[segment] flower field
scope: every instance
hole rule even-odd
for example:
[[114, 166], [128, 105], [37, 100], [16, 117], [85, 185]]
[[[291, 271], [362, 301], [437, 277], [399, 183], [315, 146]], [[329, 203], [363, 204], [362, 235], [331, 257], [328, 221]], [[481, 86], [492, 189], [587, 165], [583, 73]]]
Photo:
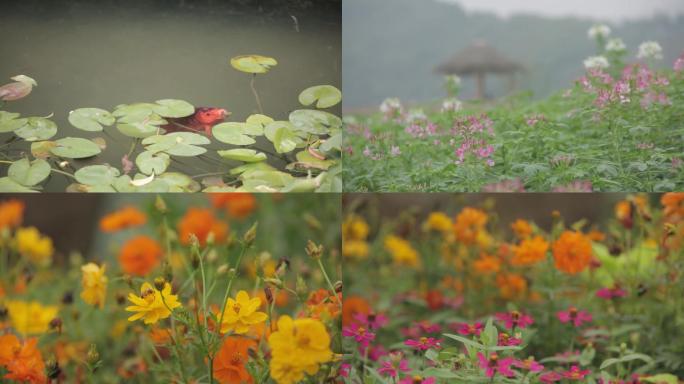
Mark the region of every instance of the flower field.
[[682, 189], [684, 185], [682, 174], [682, 124], [684, 120], [684, 54], [674, 63], [663, 63], [662, 49], [657, 42], [647, 41], [640, 45], [634, 57], [630, 57], [629, 48], [618, 38], [611, 38], [608, 26], [596, 26], [589, 31], [589, 37], [597, 41], [598, 54], [583, 61], [587, 72], [566, 89], [545, 100], [534, 101], [525, 93], [510, 96], [496, 102], [463, 102], [457, 99], [461, 79], [447, 76], [445, 87], [451, 98], [419, 108], [409, 108], [396, 98], [387, 99], [380, 107], [380, 114], [345, 116], [346, 132], [344, 148], [344, 191], [405, 191], [566, 192], [615, 191], [664, 192]]
[[357, 196], [346, 202], [342, 236], [346, 293], [343, 314], [343, 333], [346, 356], [341, 370], [349, 383], [605, 383], [680, 383], [684, 375], [684, 294], [681, 282], [684, 265], [682, 246], [684, 231], [683, 193], [661, 195], [603, 195], [604, 205], [589, 206], [590, 212], [609, 211], [590, 218], [570, 221], [557, 210], [538, 215], [538, 221], [506, 213], [506, 208], [495, 205], [499, 197], [482, 198], [477, 204], [465, 204], [454, 195], [448, 201], [436, 194], [429, 198], [410, 197], [433, 209], [410, 208], [406, 200], [400, 213], [387, 205], [390, 198]]
[[[37, 200], [26, 196], [2, 198], [0, 206], [0, 383], [322, 383], [336, 380], [341, 342], [341, 308], [339, 199], [332, 196], [256, 196], [249, 194], [215, 194], [200, 198], [185, 196], [105, 198], [109, 203], [96, 220], [96, 244], [91, 255], [55, 247], [60, 241], [27, 221]], [[53, 204], [68, 204], [83, 198], [60, 195], [41, 196]]]

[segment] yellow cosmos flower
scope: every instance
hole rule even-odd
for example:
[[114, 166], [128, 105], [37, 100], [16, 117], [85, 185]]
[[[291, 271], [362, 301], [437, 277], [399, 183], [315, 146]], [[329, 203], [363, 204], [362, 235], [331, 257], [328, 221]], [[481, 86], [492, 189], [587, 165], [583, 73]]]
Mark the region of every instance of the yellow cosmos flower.
[[342, 247], [342, 252], [343, 256], [357, 260], [361, 260], [367, 258], [369, 254], [369, 246], [366, 241], [356, 240], [349, 240], [343, 242]]
[[24, 336], [28, 335], [41, 334], [47, 332], [49, 328], [49, 323], [56, 318], [59, 310], [57, 306], [43, 306], [40, 302], [11, 301], [7, 301], [6, 304], [12, 326], [15, 330]]
[[17, 230], [15, 238], [18, 252], [25, 257], [32, 263], [37, 266], [48, 266], [51, 262], [51, 258], [53, 254], [54, 250], [52, 241], [49, 237], [43, 236], [40, 233], [35, 227], [30, 227], [26, 228], [21, 228]]
[[231, 298], [227, 299], [221, 325], [221, 332], [224, 333], [231, 331], [236, 334], [244, 334], [248, 332], [253, 325], [263, 322], [268, 318], [266, 313], [257, 311], [261, 305], [261, 301], [258, 297], [250, 298], [246, 291], [242, 290], [237, 294], [235, 299]]
[[424, 224], [424, 228], [427, 230], [430, 230], [442, 232], [447, 232], [453, 230], [453, 224], [451, 218], [443, 212], [431, 212]]
[[82, 287], [83, 289], [80, 296], [86, 303], [103, 308], [105, 300], [108, 279], [105, 275], [105, 266], [100, 267], [94, 263], [88, 263], [82, 267]]
[[171, 285], [166, 283], [161, 291], [157, 290], [150, 284], [146, 282], [141, 287], [141, 295], [137, 296], [131, 293], [129, 294], [128, 298], [134, 305], [126, 307], [125, 310], [131, 312], [138, 312], [128, 318], [128, 321], [135, 321], [141, 319], [147, 324], [153, 324], [162, 319], [168, 318], [171, 314], [172, 310], [181, 306], [177, 296], [171, 293]]
[[384, 242], [385, 249], [392, 255], [394, 263], [400, 265], [406, 265], [412, 267], [417, 267], [420, 265], [419, 254], [411, 245], [408, 241], [392, 234], [385, 237]]
[[271, 376], [278, 384], [289, 384], [299, 382], [303, 379], [305, 373], [313, 376], [318, 370], [320, 364], [332, 361], [332, 352], [330, 348], [330, 337], [324, 325], [320, 320], [309, 318], [293, 319], [286, 315], [280, 317], [277, 323], [277, 331], [271, 334], [268, 339], [272, 354], [272, 358], [270, 362]]
[[368, 225], [362, 217], [353, 214], [346, 217], [342, 225], [342, 235], [344, 240], [366, 240], [368, 236], [370, 230]]

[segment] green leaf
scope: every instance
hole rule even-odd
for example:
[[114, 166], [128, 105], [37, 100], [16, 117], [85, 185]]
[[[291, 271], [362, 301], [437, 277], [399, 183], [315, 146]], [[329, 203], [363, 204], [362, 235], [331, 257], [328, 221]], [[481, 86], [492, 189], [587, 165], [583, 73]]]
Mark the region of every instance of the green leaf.
[[269, 124], [265, 128], [265, 137], [274, 144], [274, 147], [278, 153], [286, 153], [294, 150], [301, 140], [292, 130], [293, 126], [288, 122], [280, 121], [276, 121]]
[[158, 133], [161, 127], [152, 124], [148, 122], [135, 122], [129, 123], [117, 124], [117, 128], [123, 135], [134, 138], [146, 138], [150, 136], [154, 135]]
[[227, 144], [238, 145], [250, 145], [256, 142], [252, 137], [246, 135], [247, 128], [245, 123], [233, 122], [228, 122], [215, 125], [212, 129], [212, 134], [217, 140]]
[[317, 135], [326, 134], [332, 129], [341, 129], [342, 125], [342, 122], [340, 118], [327, 112], [315, 110], [304, 109], [300, 110], [296, 110], [290, 113], [289, 120], [296, 130]]
[[258, 55], [242, 55], [231, 58], [230, 64], [234, 68], [240, 71], [253, 74], [267, 73], [271, 67], [276, 66], [277, 62], [274, 58]]
[[677, 377], [668, 373], [663, 374], [659, 374], [651, 376], [645, 377], [640, 377], [639, 380], [645, 382], [657, 384], [678, 384], [679, 381]]
[[455, 340], [467, 345], [480, 349], [484, 350], [485, 346], [472, 340], [466, 338], [459, 335], [449, 334], [443, 334], [444, 336]]
[[[168, 192], [170, 188], [168, 183], [166, 181], [159, 179], [155, 179], [148, 183], [142, 186], [133, 185], [131, 177], [126, 174], [115, 179], [112, 186], [119, 192], [150, 192], [161, 193]], [[134, 180], [140, 180], [148, 177], [148, 176], [140, 174], [135, 175]]]
[[54, 141], [54, 147], [50, 148], [51, 153], [56, 156], [76, 159], [85, 158], [94, 156], [100, 153], [101, 151], [100, 147], [95, 143], [87, 139], [68, 137]]
[[325, 152], [329, 152], [334, 149], [338, 151], [341, 151], [342, 144], [343, 140], [342, 131], [335, 131], [334, 133], [330, 132], [332, 135], [322, 143], [319, 147], [321, 151]]
[[0, 133], [5, 133], [14, 131], [22, 127], [28, 123], [28, 118], [22, 118], [16, 119], [21, 115], [18, 113], [13, 113], [4, 111], [0, 111]]
[[310, 152], [305, 150], [297, 153], [295, 157], [296, 157], [298, 163], [293, 164], [307, 168], [313, 168], [317, 169], [326, 170], [337, 162], [333, 160], [322, 160], [313, 156]]
[[266, 160], [267, 156], [263, 153], [252, 149], [247, 149], [240, 148], [236, 149], [217, 151], [222, 158], [240, 161], [252, 163], [261, 161]]
[[148, 137], [143, 140], [142, 144], [147, 146], [147, 150], [154, 153], [161, 152], [165, 152], [170, 155], [176, 156], [189, 157], [196, 156], [205, 153], [206, 149], [196, 145], [203, 145], [210, 144], [210, 140], [204, 136], [195, 133], [187, 132], [175, 132], [164, 135], [157, 135]]
[[8, 176], [14, 181], [24, 186], [30, 187], [38, 184], [47, 178], [51, 172], [51, 168], [48, 162], [42, 159], [37, 159], [31, 162], [27, 158], [23, 158], [16, 161], [11, 164], [8, 170]]
[[229, 172], [232, 175], [237, 175], [245, 173], [253, 172], [258, 171], [275, 171], [276, 169], [264, 161], [249, 163], [231, 169]]
[[189, 116], [195, 112], [195, 109], [193, 105], [187, 102], [182, 100], [168, 99], [156, 100], [157, 105], [153, 109], [156, 113], [163, 117], [177, 118]]
[[290, 183], [294, 180], [294, 177], [287, 173], [279, 171], [255, 171], [251, 172], [245, 172], [240, 177], [244, 184], [250, 182], [251, 185], [264, 185], [272, 187], [282, 187]]
[[58, 129], [56, 124], [47, 118], [39, 117], [29, 117], [27, 123], [27, 124], [15, 130], [13, 133], [27, 141], [36, 141], [49, 139], [55, 135]]
[[309, 106], [317, 101], [316, 108], [329, 108], [339, 103], [342, 98], [342, 94], [340, 90], [333, 86], [329, 85], [319, 85], [310, 87], [301, 92], [299, 96], [299, 102], [305, 106]]
[[157, 179], [163, 181], [167, 183], [169, 187], [169, 192], [184, 192], [191, 193], [198, 192], [201, 188], [200, 184], [192, 179], [192, 178], [184, 174], [176, 172], [169, 172], [159, 176]]
[[111, 185], [114, 181], [120, 174], [119, 170], [108, 165], [92, 165], [81, 168], [75, 172], [74, 176], [79, 183], [87, 185]]
[[16, 192], [20, 193], [31, 192], [38, 192], [25, 186], [18, 183], [12, 179], [8, 177], [2, 177], [0, 180], [0, 192]]
[[135, 162], [139, 170], [143, 173], [149, 175], [153, 173], [157, 175], [160, 175], [164, 173], [168, 167], [170, 163], [170, 158], [168, 154], [162, 152], [158, 153], [153, 153], [149, 151], [142, 151], [136, 158]]
[[114, 116], [109, 112], [105, 110], [97, 108], [80, 108], [70, 112], [68, 118], [69, 122], [76, 128], [87, 131], [103, 131], [103, 126], [109, 126], [113, 124], [115, 120]]

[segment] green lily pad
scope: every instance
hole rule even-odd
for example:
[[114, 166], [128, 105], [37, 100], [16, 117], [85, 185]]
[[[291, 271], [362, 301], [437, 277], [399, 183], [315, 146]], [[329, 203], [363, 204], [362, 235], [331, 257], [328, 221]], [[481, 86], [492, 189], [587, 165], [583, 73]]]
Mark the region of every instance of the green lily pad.
[[133, 180], [140, 180], [149, 177], [138, 173], [132, 180], [130, 176], [126, 175], [121, 176], [115, 179], [112, 185], [119, 192], [147, 192], [162, 193], [170, 191], [168, 183], [163, 180], [156, 178], [152, 180], [152, 181], [141, 186], [137, 186], [133, 184]]
[[110, 185], [120, 174], [119, 170], [108, 165], [93, 165], [81, 168], [75, 172], [74, 176], [79, 183], [87, 185]]
[[173, 99], [163, 99], [156, 101], [157, 105], [153, 109], [156, 113], [163, 117], [177, 118], [189, 116], [195, 112], [194, 106], [186, 101]]
[[240, 148], [236, 149], [217, 151], [222, 158], [252, 163], [261, 161], [266, 160], [267, 156], [263, 153], [252, 149], [247, 149]]
[[118, 105], [112, 113], [115, 117], [122, 118], [129, 116], [147, 116], [153, 113], [155, 108], [159, 107], [159, 105], [151, 103], [135, 103], [133, 104], [126, 104]]
[[11, 132], [23, 126], [28, 122], [28, 118], [17, 118], [21, 115], [18, 113], [13, 113], [4, 111], [0, 111], [0, 133], [4, 133]]
[[105, 110], [97, 108], [80, 108], [70, 112], [68, 118], [69, 122], [76, 128], [86, 131], [103, 131], [103, 126], [109, 126], [113, 124], [116, 118], [109, 112]]
[[148, 151], [144, 151], [139, 154], [136, 158], [135, 162], [139, 170], [143, 173], [149, 175], [153, 173], [157, 175], [160, 175], [164, 173], [168, 167], [170, 163], [170, 159], [169, 155], [163, 152], [155, 153]]
[[301, 92], [299, 96], [299, 102], [305, 106], [309, 106], [315, 102], [316, 102], [316, 108], [329, 108], [339, 103], [342, 99], [342, 94], [340, 90], [333, 86], [329, 85], [320, 85], [316, 86], [310, 87]]
[[237, 175], [250, 172], [259, 171], [275, 171], [275, 168], [264, 161], [259, 162], [249, 163], [230, 169], [229, 173], [232, 175]]
[[276, 121], [267, 125], [264, 131], [266, 138], [274, 144], [274, 147], [278, 153], [285, 153], [290, 152], [295, 149], [297, 145], [301, 143], [301, 139], [293, 132], [293, 126], [288, 122], [280, 121]]
[[256, 142], [253, 138], [243, 133], [246, 131], [246, 124], [238, 122], [227, 122], [225, 123], [217, 124], [212, 129], [212, 134], [218, 141], [229, 144], [236, 145], [250, 145]]
[[39, 141], [37, 142], [32, 142], [30, 147], [31, 153], [33, 157], [38, 158], [45, 159], [49, 157], [51, 153], [51, 149], [55, 147], [56, 145], [54, 141]]
[[303, 177], [305, 178], [296, 178], [293, 180], [281, 190], [282, 192], [293, 193], [306, 193], [315, 191], [316, 189], [320, 187], [322, 181], [326, 177], [327, 173], [323, 172], [315, 178]]
[[25, 125], [15, 130], [13, 133], [27, 141], [37, 141], [50, 139], [52, 137], [56, 134], [58, 129], [56, 124], [52, 121], [42, 117], [29, 117]]
[[158, 177], [158, 180], [161, 180], [167, 183], [169, 187], [169, 192], [181, 192], [192, 193], [197, 192], [201, 189], [201, 185], [190, 177], [184, 174], [176, 172], [168, 172]]
[[256, 171], [243, 173], [240, 177], [244, 184], [252, 188], [256, 186], [261, 185], [277, 188], [290, 184], [294, 178], [292, 175], [281, 171]]
[[333, 132], [331, 132], [331, 136], [322, 143], [319, 148], [322, 151], [327, 153], [334, 149], [341, 152], [342, 143], [343, 139], [342, 132], [336, 130]]
[[150, 136], [155, 135], [160, 131], [160, 126], [152, 124], [148, 122], [134, 122], [130, 123], [117, 124], [117, 128], [120, 132], [126, 136], [134, 138], [146, 138]]
[[9, 177], [2, 177], [0, 180], [0, 192], [14, 192], [21, 193], [34, 192], [38, 192], [30, 188], [24, 186], [18, 183]]
[[258, 55], [242, 55], [231, 58], [230, 64], [234, 68], [240, 71], [254, 74], [265, 73], [269, 71], [271, 67], [276, 66], [277, 62], [274, 58]]
[[274, 119], [268, 116], [260, 114], [254, 114], [249, 116], [246, 120], [245, 125], [245, 129], [244, 133], [255, 136], [259, 136], [264, 134], [264, 130], [265, 126], [275, 121]]
[[87, 139], [68, 137], [54, 141], [54, 147], [50, 148], [51, 153], [56, 156], [76, 159], [85, 158], [94, 156], [100, 153], [101, 151], [100, 147], [95, 143]]
[[187, 132], [175, 132], [164, 135], [157, 135], [148, 137], [143, 140], [142, 144], [147, 146], [146, 150], [153, 153], [162, 152], [175, 156], [182, 156], [186, 157], [195, 156], [205, 153], [207, 149], [197, 146], [210, 144], [210, 140], [206, 137], [195, 133]]
[[333, 160], [322, 160], [317, 158], [307, 151], [306, 150], [297, 153], [296, 156], [297, 161], [294, 165], [300, 166], [306, 168], [313, 168], [317, 169], [326, 170], [337, 162]]
[[304, 110], [296, 110], [290, 113], [289, 120], [295, 128], [296, 130], [319, 135], [324, 134], [328, 134], [331, 129], [341, 129], [342, 125], [342, 121], [339, 117], [324, 111], [302, 109]]
[[11, 164], [8, 170], [8, 176], [14, 181], [24, 186], [30, 187], [38, 184], [47, 178], [51, 172], [51, 167], [47, 161], [41, 159], [37, 159], [33, 161], [29, 161], [26, 157], [16, 161]]

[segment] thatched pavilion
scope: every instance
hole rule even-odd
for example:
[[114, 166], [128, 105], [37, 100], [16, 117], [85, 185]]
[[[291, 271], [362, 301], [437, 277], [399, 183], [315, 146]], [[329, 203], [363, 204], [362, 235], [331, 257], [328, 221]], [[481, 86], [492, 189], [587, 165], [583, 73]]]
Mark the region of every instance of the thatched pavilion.
[[477, 84], [477, 99], [483, 99], [485, 95], [485, 76], [489, 73], [510, 75], [513, 80], [515, 73], [525, 70], [523, 66], [499, 52], [493, 47], [483, 40], [476, 40], [472, 44], [449, 59], [437, 67], [435, 71], [440, 74], [445, 75], [475, 76]]

